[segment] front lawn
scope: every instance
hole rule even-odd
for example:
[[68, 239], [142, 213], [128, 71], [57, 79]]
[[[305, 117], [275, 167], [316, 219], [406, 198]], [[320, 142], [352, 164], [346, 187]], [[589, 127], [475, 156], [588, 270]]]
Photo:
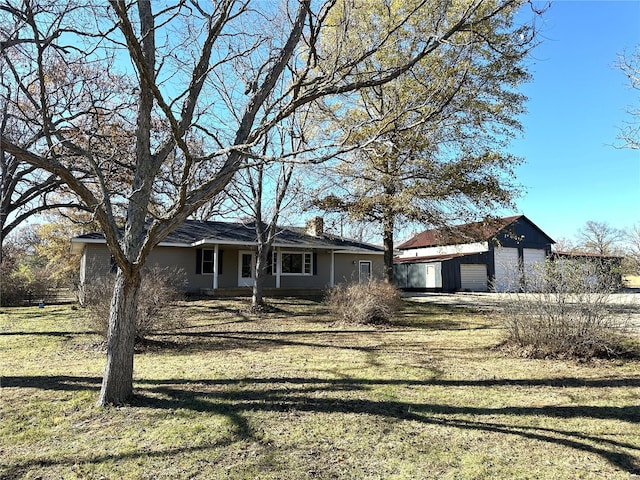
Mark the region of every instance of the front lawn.
[[451, 307], [405, 302], [404, 310], [392, 327], [380, 328], [335, 324], [322, 304], [308, 300], [274, 299], [275, 311], [259, 318], [244, 313], [246, 304], [237, 300], [187, 302], [180, 305], [189, 327], [150, 338], [135, 358], [135, 402], [125, 407], [102, 409], [95, 407], [105, 360], [99, 337], [88, 330], [80, 311], [67, 306], [39, 308], [5, 308], [0, 315], [0, 479], [44, 479], [390, 479], [627, 479], [640, 472], [640, 362], [636, 360], [588, 362], [520, 359], [509, 357], [496, 347], [504, 336], [497, 319], [489, 313]]

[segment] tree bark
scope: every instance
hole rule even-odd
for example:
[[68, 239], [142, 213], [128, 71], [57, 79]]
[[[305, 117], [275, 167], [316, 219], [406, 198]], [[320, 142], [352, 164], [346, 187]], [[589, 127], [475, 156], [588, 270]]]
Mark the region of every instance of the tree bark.
[[382, 183], [384, 191], [384, 206], [382, 212], [383, 245], [384, 251], [383, 257], [384, 261], [383, 272], [383, 280], [392, 285], [394, 284], [394, 271], [393, 267], [394, 249], [394, 236], [396, 211], [393, 207], [397, 190], [394, 177], [391, 172], [394, 171], [396, 166], [394, 160], [385, 160], [384, 165], [386, 172], [382, 179]]
[[136, 333], [136, 317], [138, 297], [140, 285], [140, 276], [139, 271], [129, 275], [118, 268], [111, 304], [107, 345], [107, 360], [100, 395], [97, 402], [97, 406], [121, 405], [132, 399], [133, 393], [133, 377], [134, 349]]
[[393, 261], [394, 253], [394, 227], [395, 225], [393, 213], [385, 213], [383, 220], [383, 237], [384, 257], [383, 278], [386, 283], [394, 284], [394, 279]]
[[256, 269], [252, 292], [252, 309], [255, 311], [261, 311], [264, 307], [264, 298], [263, 296], [266, 273], [267, 262], [269, 261], [268, 256], [268, 248], [264, 245], [259, 244], [258, 247], [256, 257]]

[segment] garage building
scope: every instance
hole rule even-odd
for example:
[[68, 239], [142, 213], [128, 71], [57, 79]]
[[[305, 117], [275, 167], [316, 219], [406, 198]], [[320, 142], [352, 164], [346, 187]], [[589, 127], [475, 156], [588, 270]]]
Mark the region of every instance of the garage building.
[[445, 291], [510, 291], [526, 288], [526, 277], [551, 254], [551, 245], [555, 242], [524, 215], [519, 215], [456, 226], [445, 229], [428, 230], [418, 234], [395, 248], [401, 253], [394, 259], [394, 269], [397, 287], [408, 290]]

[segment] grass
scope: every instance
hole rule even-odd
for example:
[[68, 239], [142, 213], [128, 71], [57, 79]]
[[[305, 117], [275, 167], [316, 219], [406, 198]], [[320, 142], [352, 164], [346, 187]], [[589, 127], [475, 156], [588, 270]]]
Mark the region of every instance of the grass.
[[135, 357], [135, 402], [123, 408], [95, 408], [105, 357], [97, 336], [87, 330], [80, 311], [67, 307], [4, 309], [0, 315], [0, 479], [61, 479], [228, 479], [512, 479], [627, 479], [640, 472], [640, 365], [637, 360], [580, 362], [510, 358], [494, 347], [504, 338], [497, 318], [486, 312], [407, 302], [394, 325], [382, 328], [335, 324], [322, 304], [309, 300], [274, 299], [275, 310], [260, 319], [244, 313], [247, 304], [236, 300], [191, 302], [180, 305], [189, 327], [153, 337]]

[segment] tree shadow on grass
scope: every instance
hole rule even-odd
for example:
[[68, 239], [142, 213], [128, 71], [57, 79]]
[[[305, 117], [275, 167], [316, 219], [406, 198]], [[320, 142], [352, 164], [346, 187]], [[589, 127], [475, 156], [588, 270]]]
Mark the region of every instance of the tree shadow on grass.
[[395, 326], [414, 328], [425, 330], [473, 330], [480, 329], [495, 328], [495, 325], [490, 322], [484, 323], [471, 322], [464, 316], [477, 316], [481, 311], [473, 308], [461, 306], [444, 305], [433, 303], [424, 303], [408, 300], [404, 300], [401, 314], [391, 323]]
[[[245, 414], [252, 411], [362, 414], [377, 416], [390, 420], [408, 420], [430, 425], [450, 427], [466, 430], [491, 432], [515, 436], [564, 446], [598, 455], [618, 468], [633, 473], [640, 473], [640, 446], [574, 431], [525, 425], [512, 425], [495, 421], [487, 422], [481, 418], [494, 418], [501, 415], [538, 418], [545, 417], [562, 419], [579, 418], [622, 421], [640, 424], [640, 406], [607, 407], [579, 405], [555, 407], [500, 407], [494, 408], [362, 399], [345, 399], [338, 396], [342, 392], [365, 391], [371, 387], [393, 383], [400, 386], [411, 385], [450, 385], [448, 381], [431, 381], [417, 382], [346, 379], [333, 380], [302, 378], [279, 378], [265, 379], [245, 378], [199, 382], [184, 389], [185, 381], [178, 380], [171, 384], [148, 383], [149, 387], [141, 390], [136, 400], [137, 406], [164, 409], [187, 408], [200, 412], [212, 412], [229, 416], [236, 426], [245, 425], [241, 420]], [[239, 388], [210, 390], [211, 385], [231, 385]], [[477, 386], [493, 386], [496, 382], [472, 382]], [[562, 385], [577, 383], [577, 379], [563, 379]], [[636, 450], [637, 455], [626, 453], [618, 449]], [[319, 397], [319, 392], [324, 395], [337, 392], [337, 396]], [[629, 386], [629, 382], [623, 380], [619, 386]], [[454, 382], [455, 386], [465, 382]], [[250, 428], [242, 427], [248, 433]], [[637, 383], [639, 379], [630, 379]]]
[[0, 332], [0, 337], [23, 336], [44, 336], [61, 337], [65, 337], [71, 339], [78, 336], [87, 335], [92, 335], [98, 332], [90, 330], [86, 330], [84, 331], [18, 331]]
[[360, 346], [354, 343], [342, 343], [321, 341], [323, 337], [330, 337], [334, 339], [342, 339], [350, 335], [369, 336], [381, 333], [376, 330], [338, 330], [327, 329], [323, 330], [294, 330], [284, 331], [262, 330], [209, 330], [166, 332], [147, 338], [147, 344], [155, 344], [165, 350], [192, 351], [224, 351], [237, 349], [260, 350], [266, 351], [278, 347], [333, 348], [341, 348], [369, 353], [376, 349], [376, 347]]
[[[4, 480], [16, 480], [26, 478], [29, 474], [33, 474], [34, 469], [40, 469], [49, 467], [60, 466], [71, 468], [77, 465], [88, 464], [99, 464], [105, 462], [116, 460], [122, 461], [131, 459], [161, 457], [161, 458], [174, 456], [178, 458], [186, 454], [203, 451], [214, 450], [227, 447], [236, 441], [238, 438], [232, 435], [223, 440], [203, 445], [168, 448], [151, 451], [147, 449], [133, 452], [114, 454], [100, 454], [88, 452], [81, 455], [58, 456], [54, 458], [48, 457], [34, 459], [8, 466], [4, 471], [0, 468], [0, 477]], [[37, 475], [35, 478], [42, 478]]]
[[[388, 379], [366, 379], [344, 378], [331, 379], [308, 377], [240, 377], [238, 378], [201, 379], [175, 379], [165, 380], [143, 379], [135, 380], [136, 384], [142, 386], [143, 390], [182, 385], [185, 389], [190, 386], [232, 386], [282, 384], [319, 386], [324, 385], [324, 389], [348, 390], [358, 390], [378, 386], [427, 387], [431, 386], [452, 387], [484, 387], [488, 388], [509, 386], [520, 387], [587, 388], [640, 388], [640, 377], [588, 379], [575, 377], [563, 377], [544, 379], [514, 379], [454, 380], [434, 378], [422, 380]], [[1, 387], [35, 388], [46, 390], [76, 390], [99, 389], [103, 378], [96, 376], [42, 375], [40, 376], [0, 376]], [[640, 416], [640, 406], [635, 407]], [[640, 420], [636, 415], [636, 422]]]
[[[385, 379], [359, 379], [355, 378], [333, 379], [294, 377], [274, 378], [244, 377], [209, 380], [176, 379], [168, 380], [137, 380], [137, 394], [131, 406], [135, 408], [148, 408], [172, 411], [182, 409], [224, 416], [234, 425], [234, 438], [248, 439], [253, 436], [250, 420], [251, 411], [359, 414], [376, 416], [389, 420], [406, 420], [431, 425], [474, 431], [499, 433], [559, 445], [598, 455], [616, 467], [631, 473], [640, 474], [640, 446], [577, 431], [528, 425], [514, 425], [496, 420], [496, 416], [516, 416], [520, 418], [582, 418], [619, 421], [640, 425], [640, 406], [594, 406], [584, 405], [525, 407], [521, 406], [491, 407], [458, 406], [445, 404], [346, 398], [342, 393], [359, 393], [361, 398], [373, 387], [396, 385], [400, 387], [459, 386], [483, 387], [508, 386], [524, 386], [614, 388], [640, 387], [640, 378], [596, 379], [560, 378], [545, 380], [454, 380], [432, 379], [422, 381]], [[40, 377], [3, 377], [2, 387], [24, 387], [61, 390], [74, 390], [99, 389], [101, 379], [97, 377], [44, 376]], [[122, 457], [115, 455], [103, 457], [87, 457], [86, 462], [96, 462]], [[23, 468], [25, 464], [13, 466], [15, 472]], [[42, 459], [41, 464], [55, 461]], [[61, 459], [60, 463], [69, 462], [69, 459]]]

